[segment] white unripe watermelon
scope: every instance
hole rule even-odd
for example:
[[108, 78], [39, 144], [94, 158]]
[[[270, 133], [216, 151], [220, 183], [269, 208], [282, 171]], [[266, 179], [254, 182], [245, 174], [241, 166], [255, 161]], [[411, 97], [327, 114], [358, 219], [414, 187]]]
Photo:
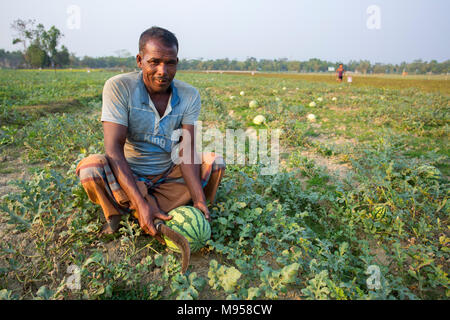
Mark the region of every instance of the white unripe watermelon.
[[253, 119], [253, 123], [257, 125], [259, 125], [265, 122], [266, 120], [264, 116], [262, 115], [258, 115]]
[[258, 102], [255, 100], [253, 100], [249, 102], [249, 107], [252, 108], [257, 108], [258, 106]]
[[308, 113], [307, 118], [310, 122], [314, 122], [316, 120], [316, 116], [313, 114], [309, 114]]

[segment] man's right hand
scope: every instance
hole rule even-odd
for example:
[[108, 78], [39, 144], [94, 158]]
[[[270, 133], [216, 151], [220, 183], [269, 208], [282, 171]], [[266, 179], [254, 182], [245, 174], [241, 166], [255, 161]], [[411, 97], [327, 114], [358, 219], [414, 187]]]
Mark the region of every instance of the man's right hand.
[[148, 203], [142, 203], [137, 209], [139, 215], [139, 219], [140, 227], [148, 234], [152, 236], [157, 238], [161, 243], [161, 237], [157, 233], [154, 222], [155, 219], [159, 219], [165, 221], [169, 221], [174, 217], [169, 216], [162, 212], [158, 209], [154, 208]]

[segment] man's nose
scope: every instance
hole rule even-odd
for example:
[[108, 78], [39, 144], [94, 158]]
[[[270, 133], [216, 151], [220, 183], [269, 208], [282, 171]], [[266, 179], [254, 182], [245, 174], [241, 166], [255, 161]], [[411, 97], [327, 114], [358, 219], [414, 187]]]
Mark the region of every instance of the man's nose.
[[157, 75], [165, 76], [167, 73], [167, 68], [166, 64], [162, 63], [160, 63], [157, 68]]

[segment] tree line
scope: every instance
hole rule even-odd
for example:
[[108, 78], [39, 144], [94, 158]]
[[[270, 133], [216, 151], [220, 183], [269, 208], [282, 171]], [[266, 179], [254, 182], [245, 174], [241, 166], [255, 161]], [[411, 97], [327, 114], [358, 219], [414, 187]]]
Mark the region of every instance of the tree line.
[[347, 63], [340, 61], [335, 62], [322, 60], [315, 58], [304, 61], [300, 61], [284, 59], [262, 59], [258, 60], [252, 57], [243, 61], [224, 59], [209, 60], [197, 59], [181, 59], [179, 69], [184, 70], [224, 70], [247, 71], [274, 72], [297, 72], [301, 73], [312, 72], [328, 72], [330, 67], [337, 68], [342, 62], [345, 70], [350, 71], [364, 73], [379, 73], [400, 74], [405, 71], [411, 74], [424, 74], [428, 73], [441, 74], [450, 72], [450, 59], [440, 63], [435, 60], [428, 62], [420, 60], [416, 60], [410, 63], [403, 62], [400, 64], [391, 64], [377, 63], [373, 64], [367, 60], [351, 60]]
[[[100, 57], [92, 57], [86, 56], [80, 58], [69, 52], [63, 44], [59, 49], [60, 40], [64, 36], [59, 29], [52, 25], [47, 31], [42, 24], [38, 24], [33, 20], [26, 20], [16, 19], [10, 27], [16, 32], [13, 44], [22, 44], [23, 49], [10, 52], [0, 49], [0, 68], [7, 68], [83, 68], [108, 68], [133, 69], [137, 68], [135, 57], [127, 55]], [[347, 63], [340, 61], [327, 61], [314, 58], [305, 61], [289, 60], [285, 58], [279, 59], [257, 59], [252, 56], [243, 61], [232, 59], [181, 59], [178, 66], [179, 70], [205, 70], [244, 71], [277, 72], [328, 72], [330, 66], [335, 68], [342, 63], [347, 71], [366, 73], [377, 73], [400, 74], [404, 72], [411, 74], [445, 74], [450, 72], [450, 59], [439, 63], [435, 60], [428, 61], [416, 60], [410, 63], [404, 62], [398, 64], [372, 63], [367, 60], [351, 60]]]
[[58, 46], [63, 35], [59, 29], [52, 25], [47, 31], [42, 23], [36, 25], [36, 21], [31, 19], [27, 20], [17, 19], [10, 25], [16, 34], [12, 44], [22, 44], [23, 48], [20, 56], [17, 52], [8, 52], [3, 50], [0, 52], [1, 66], [18, 67], [35, 67], [33, 68], [53, 67], [53, 68], [66, 66], [70, 63], [69, 58], [69, 50], [63, 45], [58, 50]]
[[[450, 59], [439, 63], [435, 60], [428, 61], [416, 60], [410, 63], [403, 62], [399, 64], [372, 63], [366, 60], [350, 60], [348, 63], [326, 61], [314, 58], [307, 61], [301, 61], [282, 59], [264, 59], [258, 60], [254, 58], [249, 58], [243, 61], [235, 60], [226, 59], [205, 60], [201, 59], [180, 59], [178, 70], [197, 70], [202, 71], [213, 70], [238, 71], [283, 72], [297, 72], [301, 73], [312, 72], [327, 72], [329, 67], [336, 67], [341, 63], [343, 63], [345, 70], [350, 71], [364, 73], [375, 73], [400, 74], [405, 71], [411, 74], [445, 74], [450, 72]], [[63, 48], [61, 53], [54, 56], [55, 66], [65, 68], [104, 68], [129, 69], [137, 68], [135, 56], [125, 57], [108, 56], [104, 57], [92, 57], [86, 56], [82, 58], [77, 57], [72, 53], [66, 52], [66, 48]], [[25, 55], [20, 51], [13, 51], [11, 52], [0, 49], [0, 67], [5, 68], [45, 68], [50, 66], [50, 58], [41, 50], [36, 48], [29, 49]]]

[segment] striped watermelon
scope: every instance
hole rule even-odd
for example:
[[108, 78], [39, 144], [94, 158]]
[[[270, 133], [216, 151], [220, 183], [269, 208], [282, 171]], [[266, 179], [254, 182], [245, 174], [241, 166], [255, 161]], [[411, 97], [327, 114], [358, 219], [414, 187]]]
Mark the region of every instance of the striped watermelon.
[[386, 215], [387, 211], [387, 210], [386, 206], [381, 205], [376, 207], [375, 207], [374, 211], [374, 215], [377, 219], [381, 219], [382, 218]]
[[439, 179], [441, 175], [441, 172], [436, 167], [429, 165], [422, 165], [416, 169], [416, 171], [420, 177], [425, 178], [423, 179], [435, 180]]
[[[173, 216], [173, 219], [166, 221], [166, 225], [175, 231], [183, 235], [189, 241], [191, 252], [195, 252], [205, 246], [206, 242], [210, 239], [211, 233], [210, 225], [200, 210], [191, 206], [181, 206], [170, 211], [167, 215]], [[168, 238], [164, 237], [167, 245], [170, 249], [176, 252], [180, 252], [177, 246]]]

